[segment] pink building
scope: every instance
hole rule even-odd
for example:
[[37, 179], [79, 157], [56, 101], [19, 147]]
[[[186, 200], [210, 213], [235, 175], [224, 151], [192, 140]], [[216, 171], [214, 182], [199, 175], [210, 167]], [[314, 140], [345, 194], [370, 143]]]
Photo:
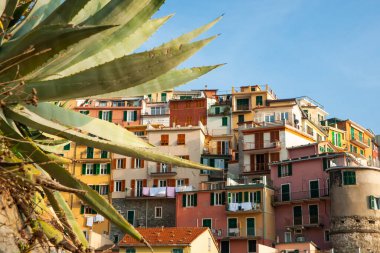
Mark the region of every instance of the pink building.
[[276, 231], [277, 243], [305, 242], [314, 242], [321, 250], [331, 249], [330, 234], [330, 217], [331, 213], [330, 208], [329, 183], [328, 174], [324, 171], [331, 166], [342, 165], [345, 163], [345, 153], [324, 153], [324, 150], [333, 150], [332, 144], [326, 142], [320, 142], [296, 147], [288, 148], [290, 159], [271, 164], [271, 178], [276, 191], [273, 202], [275, 207]]

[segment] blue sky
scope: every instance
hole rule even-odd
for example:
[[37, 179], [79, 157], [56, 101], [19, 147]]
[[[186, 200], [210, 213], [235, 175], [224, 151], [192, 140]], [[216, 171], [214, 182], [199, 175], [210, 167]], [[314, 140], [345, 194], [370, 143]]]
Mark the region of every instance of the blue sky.
[[268, 84], [272, 87], [280, 98], [286, 98], [307, 95], [324, 105], [331, 117], [349, 118], [380, 135], [380, 50], [380, 1], [372, 0], [361, 1], [347, 0], [306, 0], [300, 1], [294, 0], [168, 0], [155, 17], [174, 13], [176, 15], [147, 43], [149, 47], [168, 40], [203, 25], [224, 13], [225, 15], [221, 21], [201, 38], [220, 33], [219, 37], [180, 67], [188, 67], [226, 63], [228, 64], [182, 87], [192, 89], [202, 88], [206, 85], [210, 88], [216, 88], [220, 90], [230, 90], [232, 86], [237, 87], [245, 85]]

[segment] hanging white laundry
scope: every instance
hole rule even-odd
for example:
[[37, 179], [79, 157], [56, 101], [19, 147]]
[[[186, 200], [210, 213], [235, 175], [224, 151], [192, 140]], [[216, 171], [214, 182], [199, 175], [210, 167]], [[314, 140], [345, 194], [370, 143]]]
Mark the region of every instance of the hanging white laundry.
[[98, 214], [94, 217], [94, 222], [103, 222], [104, 221], [104, 217], [102, 215]]
[[241, 202], [241, 207], [244, 211], [251, 210], [252, 210], [252, 203], [250, 202], [243, 202], [242, 204]]
[[149, 196], [150, 188], [148, 187], [143, 187], [143, 196]]
[[155, 195], [158, 196], [162, 197], [166, 196], [166, 187], [159, 187], [158, 189], [158, 193]]
[[159, 187], [153, 187], [151, 188], [150, 189], [149, 196], [156, 196], [157, 195], [159, 191]]
[[239, 203], [229, 203], [229, 207], [228, 210], [231, 211], [237, 211], [239, 207]]
[[91, 217], [87, 217], [86, 224], [86, 226], [91, 227], [93, 226], [93, 222], [94, 220], [92, 216]]

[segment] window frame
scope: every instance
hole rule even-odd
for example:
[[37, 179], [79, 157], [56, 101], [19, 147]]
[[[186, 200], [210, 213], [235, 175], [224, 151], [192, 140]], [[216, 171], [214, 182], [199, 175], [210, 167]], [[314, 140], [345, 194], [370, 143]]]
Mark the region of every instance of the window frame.
[[[86, 163], [86, 169], [85, 173], [86, 171], [85, 175], [94, 175], [95, 173], [95, 165], [92, 163]], [[92, 168], [89, 168], [90, 167]]]
[[[162, 219], [163, 217], [163, 215], [162, 210], [163, 212], [162, 206], [155, 206], [155, 218], [158, 219]], [[160, 215], [157, 215], [157, 211], [159, 214]]]
[[114, 183], [114, 192], [123, 192], [122, 185], [123, 180], [115, 180]]
[[[344, 170], [346, 171], [342, 171], [342, 179], [343, 179], [342, 181], [343, 185], [356, 185], [356, 171], [348, 170]], [[350, 175], [346, 175], [349, 173], [354, 173]], [[353, 181], [350, 180], [354, 179], [353, 180]]]

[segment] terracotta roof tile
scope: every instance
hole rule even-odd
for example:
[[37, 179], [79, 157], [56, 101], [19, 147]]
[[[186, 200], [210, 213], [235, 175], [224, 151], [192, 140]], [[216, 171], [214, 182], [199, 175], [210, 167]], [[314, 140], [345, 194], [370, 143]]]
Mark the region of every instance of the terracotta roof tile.
[[[162, 245], [187, 245], [196, 239], [199, 235], [208, 230], [208, 228], [202, 227], [158, 227], [156, 228], [136, 228], [141, 234], [152, 246], [157, 245], [155, 246]], [[125, 245], [144, 245], [138, 241], [127, 234], [119, 243], [120, 246]]]

